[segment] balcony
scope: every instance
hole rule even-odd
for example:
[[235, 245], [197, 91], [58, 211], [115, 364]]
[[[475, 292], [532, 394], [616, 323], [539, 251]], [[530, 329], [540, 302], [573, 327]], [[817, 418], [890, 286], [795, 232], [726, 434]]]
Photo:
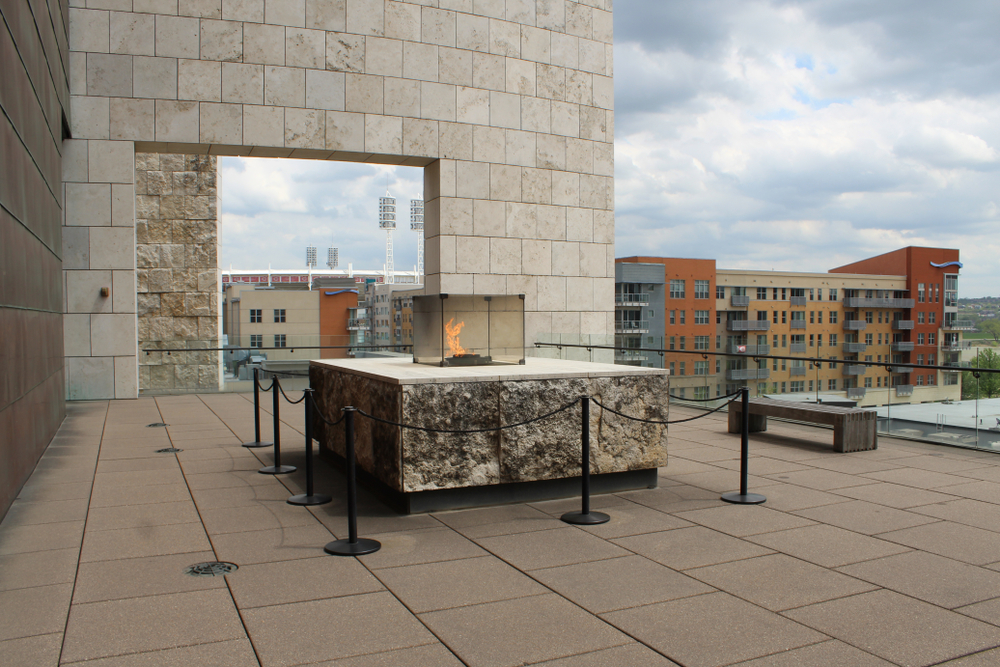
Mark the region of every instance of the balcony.
[[727, 331], [768, 331], [770, 328], [770, 320], [729, 320], [727, 323]]
[[796, 319], [792, 319], [789, 323], [789, 328], [793, 330], [805, 330], [807, 327], [806, 321], [804, 319], [800, 320]]
[[971, 362], [943, 362], [942, 366], [948, 367], [941, 372], [954, 373], [971, 369]]
[[649, 293], [633, 293], [617, 294], [616, 292], [615, 301], [616, 306], [640, 306], [638, 307], [648, 306], [650, 297]]
[[915, 324], [913, 320], [903, 320], [899, 319], [897, 320], [893, 320], [892, 326], [893, 330], [912, 330]]
[[353, 331], [363, 330], [367, 330], [367, 318], [352, 318], [348, 320], [347, 329]]
[[975, 326], [974, 322], [967, 320], [955, 320], [950, 323], [946, 322], [941, 329], [957, 331], [971, 331], [975, 330]]
[[618, 362], [630, 363], [648, 361], [649, 357], [647, 352], [638, 350], [627, 350], [623, 351], [616, 351], [615, 356], [615, 361]]
[[790, 353], [807, 353], [807, 345], [804, 343], [791, 343], [789, 346]]
[[891, 351], [896, 352], [912, 352], [915, 348], [915, 343], [911, 341], [900, 341], [891, 343], [890, 347]]
[[843, 367], [843, 375], [848, 376], [860, 376], [865, 375], [867, 371], [867, 367], [862, 365], [846, 365], [846, 363]]
[[867, 326], [867, 322], [863, 320], [843, 320], [843, 329], [846, 331], [861, 331], [865, 330]]
[[629, 320], [627, 321], [616, 321], [616, 334], [644, 334], [649, 332], [649, 324], [648, 320]]
[[769, 369], [726, 369], [726, 381], [733, 381], [761, 379], [769, 379]]
[[789, 369], [790, 376], [806, 376], [807, 369], [805, 366], [791, 366]]
[[742, 355], [749, 355], [753, 356], [760, 355], [767, 355], [770, 351], [770, 345], [764, 344], [762, 345], [729, 345], [726, 349], [727, 354]]
[[740, 308], [745, 308], [749, 306], [750, 301], [750, 297], [747, 295], [739, 295], [733, 294], [730, 298], [730, 302], [733, 307]]
[[852, 399], [863, 399], [866, 394], [866, 388], [862, 387], [854, 387], [846, 389], [847, 398]]
[[946, 342], [942, 343], [941, 348], [944, 351], [960, 351], [964, 350], [971, 349], [971, 342], [967, 341], [957, 341], [953, 342]]
[[890, 373], [898, 374], [907, 374], [913, 371], [913, 368], [906, 366], [889, 366]]
[[844, 302], [845, 307], [852, 308], [896, 309], [912, 309], [915, 305], [915, 300], [908, 298], [878, 298], [856, 297], [845, 297]]
[[907, 397], [912, 396], [913, 392], [913, 385], [907, 384], [905, 385], [897, 385], [893, 388], [895, 388], [897, 397]]
[[846, 353], [864, 353], [867, 348], [867, 344], [863, 343], [853, 342], [844, 342], [843, 345], [843, 351]]
[[806, 307], [808, 302], [806, 296], [792, 296], [789, 298], [790, 306], [795, 307]]

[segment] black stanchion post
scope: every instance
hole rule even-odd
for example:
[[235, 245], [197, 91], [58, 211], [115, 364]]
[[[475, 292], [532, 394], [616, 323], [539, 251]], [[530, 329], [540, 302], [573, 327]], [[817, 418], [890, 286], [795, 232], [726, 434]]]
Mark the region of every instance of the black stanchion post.
[[306, 488], [306, 493], [292, 496], [287, 500], [287, 504], [298, 505], [319, 505], [328, 503], [332, 501], [332, 496], [314, 493], [313, 464], [313, 439], [312, 435], [313, 401], [313, 391], [310, 387], [304, 390], [305, 436]]
[[272, 412], [273, 422], [274, 452], [274, 465], [261, 468], [258, 473], [265, 474], [284, 474], [294, 472], [297, 467], [281, 464], [280, 439], [280, 416], [279, 412], [280, 404], [280, 385], [276, 376], [272, 383], [273, 408]]
[[749, 387], [743, 387], [741, 393], [741, 484], [739, 493], [733, 492], [726, 493], [721, 496], [722, 501], [738, 504], [760, 504], [766, 501], [766, 496], [748, 493], [748, 469], [749, 447]]
[[607, 514], [590, 511], [590, 396], [581, 396], [582, 418], [582, 448], [581, 467], [582, 489], [582, 505], [580, 513], [564, 513], [561, 518], [564, 522], [577, 525], [594, 525], [606, 523], [610, 518]]
[[242, 447], [251, 448], [259, 448], [272, 446], [273, 442], [262, 442], [260, 428], [260, 409], [258, 367], [253, 367], [254, 401], [254, 420], [255, 438], [253, 442], [243, 443]]
[[377, 551], [382, 547], [378, 541], [370, 539], [358, 539], [357, 534], [357, 521], [355, 437], [354, 420], [356, 408], [349, 406], [343, 408], [345, 414], [345, 443], [346, 471], [348, 486], [348, 521], [349, 539], [333, 541], [325, 545], [324, 550], [327, 554], [345, 556], [356, 556], [369, 554]]

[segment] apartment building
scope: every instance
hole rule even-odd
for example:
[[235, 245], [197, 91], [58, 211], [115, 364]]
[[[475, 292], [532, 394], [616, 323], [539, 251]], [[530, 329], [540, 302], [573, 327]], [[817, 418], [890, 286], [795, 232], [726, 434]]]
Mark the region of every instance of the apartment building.
[[[961, 333], [966, 324], [957, 321], [958, 250], [905, 247], [893, 253], [819, 273], [716, 269], [714, 260], [635, 257], [617, 259], [616, 284], [616, 357], [620, 363], [671, 369], [673, 395], [699, 399], [728, 394], [744, 385], [755, 395], [811, 395], [812, 401], [853, 401], [860, 405], [927, 402], [960, 398], [960, 367]], [[651, 280], [638, 281], [633, 277], [660, 271], [662, 266], [663, 298], [653, 295]], [[665, 324], [662, 336], [651, 324], [661, 316]], [[954, 372], [918, 367], [951, 364]], [[641, 304], [643, 317], [635, 318], [636, 304]]]

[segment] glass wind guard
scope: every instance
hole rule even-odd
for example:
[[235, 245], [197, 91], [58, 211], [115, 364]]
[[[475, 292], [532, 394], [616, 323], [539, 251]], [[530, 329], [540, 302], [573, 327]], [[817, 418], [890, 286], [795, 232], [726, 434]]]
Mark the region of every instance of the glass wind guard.
[[443, 366], [470, 366], [494, 364], [524, 364], [524, 300], [522, 295], [431, 295], [413, 297], [414, 362]]

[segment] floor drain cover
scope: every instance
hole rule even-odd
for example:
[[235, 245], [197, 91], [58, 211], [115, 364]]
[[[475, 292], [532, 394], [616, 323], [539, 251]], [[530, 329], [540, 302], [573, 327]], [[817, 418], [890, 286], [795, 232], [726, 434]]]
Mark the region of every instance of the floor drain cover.
[[165, 423], [156, 422], [158, 423], [152, 423], [147, 425], [147, 428], [152, 428], [165, 427], [169, 425]]
[[227, 562], [205, 562], [192, 565], [185, 569], [185, 573], [194, 576], [221, 576], [235, 571], [239, 568], [236, 564]]
[[171, 447], [155, 450], [155, 453], [176, 453], [184, 451], [178, 448]]

